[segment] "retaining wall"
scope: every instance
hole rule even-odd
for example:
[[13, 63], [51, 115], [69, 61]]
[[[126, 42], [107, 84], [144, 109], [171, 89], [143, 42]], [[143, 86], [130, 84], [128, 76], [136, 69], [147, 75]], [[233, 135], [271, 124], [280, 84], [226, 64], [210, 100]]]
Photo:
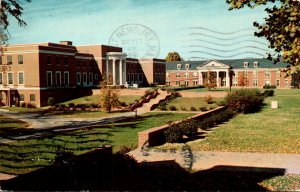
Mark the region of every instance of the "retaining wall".
[[[169, 125], [167, 124], [162, 126], [149, 129], [138, 133], [138, 147], [141, 147], [145, 145], [146, 144], [150, 147], [151, 147], [163, 144], [165, 143], [165, 140], [164, 131], [169, 128]], [[226, 107], [222, 106], [215, 109], [205, 112], [198, 114], [187, 119], [201, 120], [216, 113], [218, 113], [224, 110], [225, 108]], [[173, 122], [177, 124], [182, 122], [184, 120]]]

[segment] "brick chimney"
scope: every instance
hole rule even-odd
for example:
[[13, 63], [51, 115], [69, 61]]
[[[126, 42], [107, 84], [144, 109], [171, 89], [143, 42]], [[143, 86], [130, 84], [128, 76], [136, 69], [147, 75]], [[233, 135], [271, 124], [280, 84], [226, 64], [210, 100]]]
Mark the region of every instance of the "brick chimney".
[[60, 44], [65, 45], [72, 46], [72, 41], [60, 41]]

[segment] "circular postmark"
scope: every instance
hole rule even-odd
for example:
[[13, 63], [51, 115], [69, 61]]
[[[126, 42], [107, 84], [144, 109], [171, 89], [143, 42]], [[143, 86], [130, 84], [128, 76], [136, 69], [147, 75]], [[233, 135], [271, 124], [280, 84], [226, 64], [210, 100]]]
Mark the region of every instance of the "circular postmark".
[[156, 33], [151, 29], [143, 25], [137, 24], [126, 24], [119, 27], [114, 31], [110, 37], [109, 41], [109, 45], [113, 46], [122, 47], [124, 52], [127, 54], [127, 57], [132, 58], [156, 58], [159, 56], [160, 50], [160, 42], [158, 37]]

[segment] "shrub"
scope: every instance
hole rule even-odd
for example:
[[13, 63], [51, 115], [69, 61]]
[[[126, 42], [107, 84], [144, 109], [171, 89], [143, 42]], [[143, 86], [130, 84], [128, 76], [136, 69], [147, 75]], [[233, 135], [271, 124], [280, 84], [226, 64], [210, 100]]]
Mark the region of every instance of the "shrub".
[[191, 107], [190, 110], [192, 111], [196, 111], [198, 110], [194, 107]]
[[234, 93], [228, 94], [224, 99], [225, 106], [227, 106], [227, 109], [235, 111], [240, 113], [250, 113], [255, 112], [259, 110], [263, 102], [264, 98], [258, 89], [243, 89], [239, 90]]
[[172, 111], [176, 111], [177, 110], [176, 106], [172, 105], [170, 107], [169, 105], [169, 110]]
[[170, 124], [170, 126], [164, 133], [165, 137], [167, 142], [172, 143], [178, 142], [181, 141], [183, 135], [181, 129], [178, 125], [172, 124]]
[[264, 91], [263, 94], [265, 97], [275, 96], [274, 95], [274, 90], [270, 90], [268, 89]]
[[203, 106], [198, 109], [201, 111], [207, 111], [207, 107]]
[[167, 106], [166, 102], [161, 102], [158, 107], [158, 109], [163, 110], [161, 111], [166, 111], [167, 109], [166, 105]]
[[274, 85], [265, 85], [264, 84], [263, 89], [276, 89], [276, 86]]
[[63, 109], [66, 107], [66, 106], [67, 105], [63, 104], [58, 105]]
[[27, 103], [26, 107], [29, 108], [36, 108], [35, 104], [31, 103]]
[[48, 102], [47, 102], [49, 106], [53, 106], [55, 103], [55, 99], [53, 97], [49, 97], [48, 100]]
[[25, 108], [27, 104], [25, 102], [21, 102], [20, 105], [21, 107]]
[[183, 135], [187, 136], [190, 139], [194, 139], [197, 134], [199, 125], [197, 121], [193, 120], [187, 120], [178, 125], [180, 126], [179, 127], [181, 128], [182, 134]]
[[70, 103], [67, 105], [71, 108], [74, 108], [75, 106], [75, 104], [74, 103]]
[[186, 108], [185, 107], [181, 107], [181, 109], [182, 111], [186, 111]]
[[95, 103], [91, 104], [92, 108], [98, 108], [98, 104], [93, 104]]
[[211, 95], [207, 95], [209, 96], [205, 96], [205, 98], [204, 98], [206, 103], [209, 104], [213, 104], [214, 103], [213, 98]]

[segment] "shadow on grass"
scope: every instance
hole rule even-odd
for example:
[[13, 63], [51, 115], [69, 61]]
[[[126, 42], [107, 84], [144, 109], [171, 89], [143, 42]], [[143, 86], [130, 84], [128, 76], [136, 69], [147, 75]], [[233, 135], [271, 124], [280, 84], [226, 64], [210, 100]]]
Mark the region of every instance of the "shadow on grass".
[[117, 154], [112, 154], [111, 149], [99, 149], [93, 152], [78, 156], [73, 156], [68, 159], [58, 160], [51, 166], [5, 181], [1, 181], [1, 187], [5, 190], [24, 190], [28, 191], [39, 190], [97, 190], [107, 191], [132, 190], [152, 190], [150, 191], [165, 190], [171, 191], [186, 190], [196, 191], [203, 190], [222, 190], [239, 191], [243, 190], [252, 191], [259, 191], [266, 190], [257, 184], [266, 179], [284, 174], [285, 170], [281, 169], [247, 167], [225, 166], [220, 165], [207, 170], [191, 173], [182, 168], [174, 161], [163, 161], [147, 163], [138, 163], [131, 157], [127, 155]]

